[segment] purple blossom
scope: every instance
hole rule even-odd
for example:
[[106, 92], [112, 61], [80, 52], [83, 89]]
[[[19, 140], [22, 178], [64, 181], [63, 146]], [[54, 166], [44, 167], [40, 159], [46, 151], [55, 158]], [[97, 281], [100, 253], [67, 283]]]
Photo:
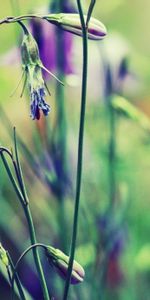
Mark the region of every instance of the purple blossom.
[[42, 110], [44, 115], [47, 116], [50, 111], [50, 106], [45, 102], [46, 90], [46, 86], [44, 80], [42, 76], [42, 69], [45, 68], [42, 63], [39, 56], [39, 52], [37, 44], [33, 37], [30, 33], [26, 33], [24, 36], [21, 48], [22, 61], [23, 65], [22, 64], [23, 70], [23, 74], [25, 74], [25, 83], [28, 82], [28, 85], [30, 93], [30, 97], [31, 105], [30, 103], [31, 116], [33, 120], [35, 119], [39, 120], [40, 118], [40, 110]]
[[44, 98], [45, 98], [46, 93], [44, 87], [40, 87], [40, 88], [31, 92], [31, 106], [30, 104], [31, 112], [31, 116], [33, 120], [35, 119], [39, 120], [40, 118], [40, 110], [42, 110], [44, 115], [47, 116], [50, 111], [50, 106], [46, 103]]
[[[35, 38], [37, 42], [39, 49], [40, 56], [43, 63], [46, 67], [46, 68], [56, 72], [57, 69], [57, 40], [58, 28], [55, 27], [57, 26], [50, 25], [47, 21], [43, 22], [43, 21], [37, 19], [33, 19], [32, 21], [31, 19], [30, 25], [31, 31]], [[74, 67], [72, 61], [73, 40], [73, 36], [69, 33], [64, 31], [61, 31], [62, 40], [63, 46], [63, 73], [67, 75], [75, 73], [74, 72]], [[68, 2], [67, 0], [63, 6], [61, 13], [62, 12], [71, 13], [76, 12], [76, 11], [72, 4]], [[56, 13], [57, 12], [56, 1], [55, 1], [51, 4], [50, 9], [51, 14], [52, 13]], [[45, 78], [47, 79], [47, 73], [44, 71], [43, 73]]]

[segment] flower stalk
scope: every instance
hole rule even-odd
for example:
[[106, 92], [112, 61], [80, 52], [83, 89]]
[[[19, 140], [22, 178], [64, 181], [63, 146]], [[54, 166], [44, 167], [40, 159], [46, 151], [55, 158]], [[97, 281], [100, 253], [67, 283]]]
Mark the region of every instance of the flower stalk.
[[[80, 18], [78, 14], [68, 13], [61, 13], [57, 14], [50, 14], [46, 15], [34, 14], [24, 15], [16, 17], [7, 17], [1, 20], [0, 21], [0, 25], [6, 23], [12, 23], [29, 19], [38, 18], [45, 20], [46, 20], [50, 23], [55, 25], [62, 29], [72, 33], [76, 35], [83, 36], [82, 25]], [[103, 23], [98, 20], [94, 18], [89, 17], [92, 11], [94, 6], [91, 6], [91, 8], [88, 17], [84, 14], [83, 17], [84, 23], [88, 22], [87, 35], [88, 38], [92, 40], [100, 40], [104, 38], [106, 36], [107, 32], [106, 28]]]
[[80, 194], [81, 188], [82, 168], [83, 148], [84, 126], [85, 115], [86, 103], [87, 80], [88, 55], [87, 31], [87, 29], [85, 21], [80, 0], [77, 0], [78, 8], [81, 22], [83, 39], [83, 61], [82, 82], [82, 87], [81, 102], [80, 123], [79, 129], [78, 146], [78, 156], [77, 167], [76, 188], [75, 205], [74, 209], [74, 213], [73, 228], [71, 246], [69, 264], [67, 277], [64, 291], [63, 300], [66, 300], [68, 297], [69, 288], [70, 284], [72, 270], [75, 253], [75, 251], [77, 236], [78, 222], [79, 212]]
[[[27, 221], [30, 236], [31, 244], [35, 244], [36, 242], [36, 237], [35, 230], [29, 205], [29, 202], [26, 191], [25, 192], [25, 187], [22, 174], [18, 156], [17, 145], [16, 140], [15, 129], [14, 131], [14, 136], [15, 150], [16, 160], [14, 160], [13, 156], [10, 151], [6, 149], [1, 147], [0, 150], [0, 155], [8, 175], [11, 182], [14, 188], [24, 211]], [[49, 295], [49, 294], [46, 282], [41, 263], [38, 251], [38, 249], [33, 249], [33, 254], [35, 263], [39, 277], [41, 286], [43, 293], [43, 299], [46, 300], [50, 300]], [[4, 154], [5, 152], [11, 159], [12, 160], [16, 175], [17, 179], [17, 182], [15, 179], [10, 168]]]

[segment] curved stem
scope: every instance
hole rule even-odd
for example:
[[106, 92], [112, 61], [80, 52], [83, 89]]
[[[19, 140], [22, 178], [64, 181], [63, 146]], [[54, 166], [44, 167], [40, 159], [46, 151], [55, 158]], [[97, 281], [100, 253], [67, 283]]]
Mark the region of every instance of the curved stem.
[[[38, 249], [36, 248], [33, 249], [33, 254], [37, 270], [38, 273], [40, 278], [40, 282], [42, 287], [44, 300], [50, 300], [48, 290], [45, 279], [41, 263], [38, 251]], [[32, 217], [28, 203], [27, 205], [24, 205], [24, 210], [26, 217], [29, 229], [31, 243], [32, 245], [37, 243], [36, 238], [36, 236], [33, 222]]]
[[[19, 178], [20, 189], [21, 189], [24, 200], [24, 202], [22, 206], [24, 210], [24, 214], [25, 213], [28, 225], [31, 243], [31, 245], [36, 244], [36, 237], [35, 230], [32, 218], [31, 212], [30, 210], [28, 197], [26, 191], [21, 168], [19, 160], [17, 145], [17, 142], [15, 128], [14, 129], [14, 140], [15, 148], [16, 162]], [[49, 300], [49, 294], [45, 278], [42, 267], [41, 262], [38, 251], [39, 250], [35, 248], [34, 250], [33, 248], [33, 254], [37, 271], [38, 272], [41, 285], [43, 292], [43, 294], [44, 300]]]
[[14, 276], [14, 279], [16, 283], [20, 297], [21, 300], [26, 300], [26, 297], [25, 297], [23, 289], [18, 275], [16, 271], [15, 274], [14, 273], [15, 267], [11, 258], [8, 252], [7, 253], [7, 257], [8, 255], [9, 262], [11, 269], [13, 275], [12, 278], [10, 278], [10, 280], [12, 284], [12, 289], [13, 287], [13, 276]]
[[82, 168], [83, 148], [84, 126], [85, 115], [86, 101], [87, 78], [87, 74], [88, 54], [87, 33], [87, 31], [83, 13], [81, 5], [80, 0], [77, 0], [78, 8], [79, 11], [82, 28], [83, 40], [83, 63], [82, 84], [82, 88], [81, 103], [80, 124], [79, 130], [78, 147], [78, 158], [77, 167], [76, 188], [75, 204], [74, 213], [74, 217], [73, 226], [72, 239], [71, 246], [70, 257], [67, 276], [64, 293], [63, 300], [66, 300], [68, 296], [70, 282], [72, 270], [76, 244], [77, 234], [78, 220], [79, 210], [80, 194], [81, 186]]
[[[18, 180], [19, 188], [13, 176], [6, 159], [3, 153], [3, 151], [7, 153], [10, 157], [12, 161], [13, 162], [14, 162], [13, 157], [9, 151], [5, 148], [1, 147], [0, 150], [0, 155], [2, 159], [4, 165], [6, 169], [8, 175], [12, 183], [16, 193], [24, 210], [29, 228], [30, 238], [32, 244], [36, 244], [36, 238], [34, 226], [33, 222], [32, 217], [28, 203], [28, 198], [26, 193], [21, 170], [18, 156], [16, 140], [15, 131], [14, 131], [15, 151], [17, 163], [15, 163], [15, 169]], [[33, 252], [35, 262], [38, 274], [39, 274], [40, 281], [43, 292], [43, 299], [46, 300], [50, 300], [47, 286], [40, 259], [37, 249], [34, 249]]]
[[[46, 16], [42, 14], [29, 14], [27, 15], [23, 15], [15, 17], [12, 16], [8, 17], [5, 18], [0, 20], [0, 25], [5, 24], [14, 23], [20, 21], [36, 18], [42, 19], [46, 19], [47, 16]], [[56, 20], [55, 14], [49, 14], [48, 17], [48, 21], [51, 22], [55, 22]]]
[[[43, 249], [47, 250], [47, 246], [45, 244], [39, 243], [35, 243], [37, 244], [34, 244], [28, 247], [21, 255], [17, 261], [15, 265], [16, 266], [12, 265], [12, 261], [11, 260], [11, 265], [14, 267], [12, 268], [13, 274], [11, 282], [12, 280], [12, 288], [13, 290], [15, 276], [17, 275], [16, 272], [17, 274], [17, 269], [20, 263], [26, 254], [31, 250], [35, 248], [40, 247], [45, 248]], [[9, 258], [10, 260], [10, 257]]]

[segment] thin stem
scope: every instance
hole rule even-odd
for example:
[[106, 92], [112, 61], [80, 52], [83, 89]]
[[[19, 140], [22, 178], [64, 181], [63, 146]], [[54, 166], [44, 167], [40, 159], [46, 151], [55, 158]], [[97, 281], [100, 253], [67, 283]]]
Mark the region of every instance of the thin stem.
[[[14, 274], [14, 278], [15, 281], [17, 286], [20, 297], [21, 300], [26, 300], [26, 297], [25, 297], [21, 282], [20, 281], [19, 277], [16, 271], [15, 274], [14, 273], [14, 272], [15, 268], [15, 267], [11, 258], [8, 252], [7, 251], [8, 260], [9, 258], [9, 263], [11, 268], [12, 274]], [[12, 284], [13, 284], [12, 279], [11, 277], [10, 279]]]
[[[12, 262], [11, 260], [10, 262], [12, 266], [12, 274], [13, 272], [11, 281], [12, 285], [12, 294], [13, 296], [14, 288], [14, 281], [16, 278], [17, 275], [18, 277], [17, 270], [19, 265], [22, 260], [27, 253], [31, 250], [35, 248], [40, 247], [45, 248], [43, 249], [47, 250], [47, 246], [45, 244], [39, 243], [35, 243], [37, 244], [34, 244], [28, 247], [21, 255], [17, 261], [17, 264], [16, 262], [15, 267]], [[10, 260], [10, 257], [9, 258]]]
[[73, 227], [72, 238], [70, 256], [68, 270], [67, 276], [64, 293], [63, 300], [66, 300], [68, 296], [69, 289], [72, 270], [76, 244], [77, 235], [78, 221], [79, 210], [80, 194], [81, 187], [82, 169], [83, 148], [84, 126], [85, 115], [86, 101], [87, 78], [88, 53], [87, 32], [85, 21], [80, 0], [77, 0], [78, 8], [79, 11], [82, 28], [83, 40], [83, 63], [82, 84], [82, 88], [81, 103], [80, 124], [79, 129], [78, 150], [77, 174], [76, 181], [76, 192], [75, 201], [74, 216]]
[[[58, 124], [56, 134], [56, 143], [58, 143], [60, 157], [59, 157], [61, 165], [61, 173], [60, 180], [58, 177], [58, 183], [60, 187], [60, 192], [58, 196], [60, 203], [59, 207], [60, 233], [61, 241], [61, 245], [64, 250], [66, 250], [66, 235], [63, 234], [66, 230], [66, 224], [64, 196], [64, 187], [65, 183], [64, 180], [64, 176], [66, 176], [67, 168], [67, 162], [66, 158], [67, 148], [67, 127], [66, 120], [65, 103], [64, 88], [60, 84], [56, 83], [56, 91], [57, 117], [56, 124]], [[65, 56], [65, 33], [58, 28], [56, 27], [55, 29], [57, 34], [56, 35], [56, 40], [57, 46], [56, 50], [57, 64], [57, 68], [58, 72], [57, 76], [64, 82], [65, 82], [65, 63], [66, 65]], [[57, 12], [63, 12], [64, 6], [64, 0], [58, 0], [57, 3]], [[60, 48], [61, 50], [61, 56], [60, 53]]]
[[[0, 154], [4, 165], [11, 182], [12, 182], [13, 186], [22, 206], [24, 210], [26, 217], [29, 229], [31, 243], [34, 244], [36, 243], [36, 238], [34, 226], [33, 222], [32, 217], [28, 203], [29, 201], [26, 193], [22, 175], [20, 167], [18, 171], [18, 166], [19, 160], [17, 150], [16, 139], [15, 141], [15, 149], [17, 161], [17, 164], [15, 164], [15, 169], [17, 177], [17, 179], [19, 175], [18, 184], [19, 184], [19, 188], [13, 176], [3, 152], [5, 148], [1, 148]], [[40, 258], [38, 253], [38, 249], [34, 249], [33, 252], [35, 262], [38, 274], [39, 274], [40, 281], [43, 292], [43, 294], [44, 300], [50, 300], [48, 290], [41, 263]], [[14, 163], [13, 156], [10, 156], [12, 160]], [[22, 184], [23, 186], [23, 194], [22, 191]], [[11, 152], [7, 151], [8, 155], [9, 153]], [[17, 166], [17, 171], [16, 169]]]
[[2, 151], [0, 151], [0, 154], [4, 165], [7, 172], [9, 178], [11, 182], [18, 197], [22, 205], [24, 204], [24, 200], [21, 193], [20, 189], [19, 189], [15, 179], [14, 176], [13, 176], [8, 164], [6, 159]]
[[[33, 249], [33, 254], [37, 270], [37, 271], [39, 275], [41, 286], [42, 287], [44, 300], [49, 300], [49, 294], [45, 279], [41, 263], [38, 251], [38, 249], [36, 248]], [[34, 226], [30, 209], [28, 204], [26, 205], [24, 205], [24, 210], [26, 217], [28, 225], [30, 235], [31, 245], [33, 245], [37, 243], [36, 237], [35, 230]]]
[[54, 22], [55, 22], [57, 18], [56, 18], [55, 14], [50, 14], [46, 16], [47, 15], [39, 14], [30, 14], [26, 15], [23, 15], [15, 17], [12, 16], [8, 17], [5, 18], [0, 20], [0, 25], [4, 24], [4, 23], [8, 24], [10, 23], [14, 23], [20, 21], [36, 18], [42, 19], [46, 19], [46, 17], [48, 17], [48, 21], [53, 23]]
[[22, 171], [19, 159], [17, 145], [16, 130], [14, 126], [14, 145], [15, 151], [16, 163], [17, 169], [16, 167], [17, 172], [16, 172], [18, 175], [18, 181], [20, 185], [21, 191], [23, 195], [24, 199], [24, 202], [25, 204], [29, 202], [28, 199], [25, 186], [23, 177], [22, 172]]
[[90, 20], [90, 18], [92, 14], [96, 1], [97, 0], [91, 0], [91, 2], [88, 10], [86, 23], [86, 27], [88, 27], [88, 24]]
[[[20, 186], [24, 199], [24, 205], [22, 205], [24, 212], [26, 216], [27, 221], [30, 235], [31, 245], [36, 244], [36, 237], [35, 230], [31, 213], [30, 208], [28, 203], [29, 203], [28, 197], [26, 191], [21, 168], [18, 153], [16, 136], [15, 129], [14, 130], [14, 135], [15, 151], [17, 166], [18, 171], [19, 173], [20, 181]], [[47, 286], [40, 259], [38, 251], [39, 250], [35, 248], [34, 250], [33, 248], [33, 254], [37, 270], [37, 271], [39, 275], [41, 286], [42, 287], [44, 300], [49, 300], [49, 294]]]
[[15, 271], [14, 269], [15, 273], [21, 261], [28, 252], [33, 249], [39, 247], [44, 248], [46, 251], [48, 247], [46, 247], [48, 246], [42, 243], [37, 243], [35, 244], [34, 244], [30, 246], [22, 253], [17, 262], [15, 266]]

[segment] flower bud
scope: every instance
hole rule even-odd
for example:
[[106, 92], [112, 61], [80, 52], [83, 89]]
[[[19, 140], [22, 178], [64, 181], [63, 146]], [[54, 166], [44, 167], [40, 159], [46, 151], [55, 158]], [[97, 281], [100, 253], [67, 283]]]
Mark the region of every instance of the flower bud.
[[[62, 29], [77, 35], [82, 36], [82, 28], [80, 19], [79, 14], [63, 13], [59, 14], [53, 14], [45, 16], [44, 18], [51, 23], [52, 23], [62, 28]], [[104, 38], [107, 34], [107, 32], [106, 28], [103, 23], [102, 23], [98, 20], [92, 17], [91, 16], [88, 26], [88, 38], [94, 40], [100, 40]], [[85, 14], [84, 18], [86, 23], [87, 16]]]
[[0, 259], [5, 266], [8, 267], [9, 266], [9, 262], [6, 250], [5, 250], [1, 244], [0, 242]]
[[[69, 256], [66, 255], [61, 251], [50, 246], [48, 246], [46, 252], [47, 257], [51, 265], [52, 264], [55, 268], [56, 270], [63, 279], [66, 279], [67, 275], [69, 260]], [[84, 279], [85, 274], [84, 270], [80, 264], [74, 260], [73, 265], [73, 267], [71, 277], [71, 284], [76, 284], [81, 283]]]
[[21, 53], [23, 65], [27, 66], [30, 65], [34, 64], [34, 65], [39, 63], [40, 59], [39, 56], [39, 52], [37, 44], [35, 40], [31, 34], [29, 33], [27, 34], [25, 34], [22, 42], [21, 49]]

